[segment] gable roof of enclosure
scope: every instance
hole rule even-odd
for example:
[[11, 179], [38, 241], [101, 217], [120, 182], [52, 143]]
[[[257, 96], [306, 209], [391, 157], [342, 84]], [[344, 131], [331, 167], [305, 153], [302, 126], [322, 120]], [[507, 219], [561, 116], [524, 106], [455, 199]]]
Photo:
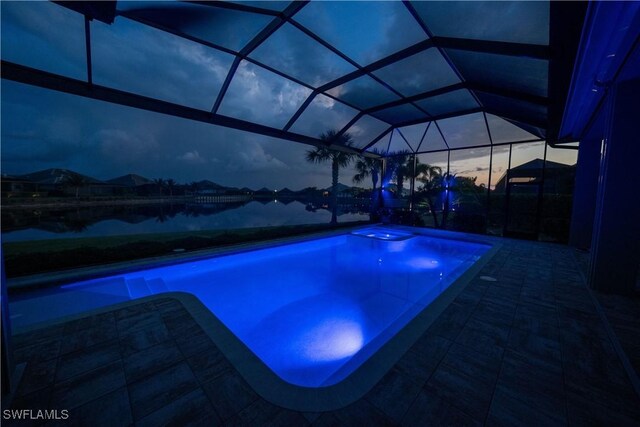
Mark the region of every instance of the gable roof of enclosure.
[[[55, 2], [69, 12], [69, 21], [83, 21], [86, 53], [86, 79], [78, 79], [4, 60], [1, 77], [65, 92], [256, 133], [314, 145], [323, 144], [318, 135], [331, 127], [352, 135], [357, 152], [389, 155], [397, 151], [428, 152], [545, 139], [553, 141], [557, 137], [585, 12], [586, 3], [535, 1], [493, 2], [380, 1], [376, 2], [273, 1], [269, 2], [121, 2]], [[141, 93], [134, 82], [145, 77], [139, 70], [119, 69], [120, 77], [113, 80], [101, 65], [97, 39], [110, 32], [136, 44], [138, 35], [152, 30], [156, 36], [205, 47], [204, 55], [222, 58], [224, 77], [216, 88], [190, 87], [181, 99], [159, 99], [158, 94]], [[266, 99], [262, 105], [238, 105], [240, 80], [258, 77], [272, 85], [286, 88], [286, 99]], [[206, 76], [197, 76], [194, 86]]]

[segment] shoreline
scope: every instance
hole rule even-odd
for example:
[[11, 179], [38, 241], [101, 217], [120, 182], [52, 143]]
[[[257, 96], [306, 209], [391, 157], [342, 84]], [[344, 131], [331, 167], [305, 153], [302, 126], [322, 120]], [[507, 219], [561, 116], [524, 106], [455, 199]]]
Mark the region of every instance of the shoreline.
[[[197, 202], [197, 197], [193, 196], [175, 196], [171, 197], [136, 199], [120, 199], [98, 200], [74, 200], [70, 201], [66, 200], [54, 200], [47, 202], [41, 201], [29, 203], [20, 202], [15, 204], [9, 203], [8, 205], [4, 199], [1, 204], [1, 209], [14, 209], [18, 210], [22, 209], [43, 208], [69, 208], [86, 207], [103, 206], [126, 205], [150, 205], [169, 204], [193, 202]], [[252, 200], [249, 197], [246, 201]]]
[[[287, 195], [276, 198], [271, 195], [267, 196], [259, 195], [199, 195], [197, 196], [179, 196], [156, 198], [124, 199], [92, 200], [62, 200], [58, 199], [49, 201], [39, 200], [36, 202], [25, 202], [7, 203], [7, 199], [3, 199], [0, 203], [1, 210], [18, 210], [35, 209], [58, 208], [66, 208], [70, 209], [82, 207], [111, 206], [142, 205], [153, 205], [168, 204], [191, 203], [197, 204], [210, 203], [242, 203], [257, 200], [279, 200], [318, 201], [326, 202], [326, 198], [309, 197], [301, 196], [291, 196]], [[367, 199], [353, 198], [343, 198], [339, 200], [339, 205], [348, 205], [360, 203]]]
[[38, 274], [46, 274], [80, 268], [93, 268], [119, 262], [138, 260], [152, 257], [172, 255], [213, 248], [225, 247], [230, 245], [281, 238], [368, 224], [371, 221], [361, 220], [334, 224], [327, 223], [224, 229], [119, 235], [96, 237], [82, 237], [71, 239], [61, 239], [39, 240], [3, 243], [6, 273], [9, 280], [16, 278]]

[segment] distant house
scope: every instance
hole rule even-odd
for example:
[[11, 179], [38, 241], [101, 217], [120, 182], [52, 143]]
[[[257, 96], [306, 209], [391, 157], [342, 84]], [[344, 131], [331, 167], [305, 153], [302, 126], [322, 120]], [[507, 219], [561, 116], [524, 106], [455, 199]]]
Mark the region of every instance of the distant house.
[[34, 183], [24, 178], [17, 176], [2, 174], [0, 178], [2, 197], [31, 197], [38, 194], [37, 185]]
[[152, 180], [136, 174], [128, 174], [115, 178], [105, 181], [108, 183], [125, 186], [126, 187], [137, 187], [145, 185], [154, 185], [154, 182]]
[[494, 193], [506, 193], [507, 177], [510, 184], [532, 184], [541, 183], [543, 178], [543, 166], [544, 168], [544, 190], [546, 193], [565, 194], [572, 194], [575, 176], [575, 165], [568, 165], [547, 160], [546, 165], [543, 159], [535, 159], [516, 167], [515, 167], [504, 173], [495, 186]]
[[279, 198], [294, 197], [295, 197], [296, 193], [293, 191], [285, 187], [286, 188], [280, 189], [282, 190], [277, 190], [277, 194]]
[[324, 190], [320, 189], [316, 187], [308, 187], [299, 191], [298, 194], [307, 197], [321, 197], [323, 194]]
[[123, 189], [122, 193], [135, 194], [141, 196], [145, 196], [158, 193], [158, 188], [154, 181], [145, 177], [135, 174], [129, 174], [108, 180], [106, 182], [113, 185], [118, 186]]
[[209, 180], [203, 180], [195, 183], [196, 189], [196, 194], [201, 195], [218, 195], [227, 194], [227, 188], [223, 186], [213, 182]]
[[270, 197], [274, 195], [274, 191], [269, 189], [265, 187], [255, 191], [254, 194], [257, 196], [268, 196]]
[[251, 190], [244, 188], [241, 189], [236, 187], [223, 187], [225, 190], [225, 194], [230, 195], [245, 195], [245, 196], [252, 193]]
[[[51, 194], [89, 196], [112, 196], [120, 186], [104, 182], [89, 176], [85, 175], [66, 169], [52, 168], [19, 176], [19, 177], [35, 184], [39, 192], [43, 192]], [[74, 187], [70, 182], [71, 177], [77, 177], [82, 179], [82, 184]]]
[[[350, 188], [350, 187], [344, 184], [340, 183], [338, 183], [336, 187], [337, 187], [337, 190], [338, 194]], [[327, 188], [324, 191], [330, 194], [333, 189], [333, 187], [331, 186]]]

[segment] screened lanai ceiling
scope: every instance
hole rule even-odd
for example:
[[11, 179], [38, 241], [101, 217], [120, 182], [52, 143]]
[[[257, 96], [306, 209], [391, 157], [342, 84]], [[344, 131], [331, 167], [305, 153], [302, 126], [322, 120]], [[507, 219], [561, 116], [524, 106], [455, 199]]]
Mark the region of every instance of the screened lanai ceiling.
[[[2, 78], [158, 112], [308, 144], [324, 144], [318, 137], [329, 129], [353, 137], [352, 149], [381, 156], [402, 152], [430, 152], [554, 138], [564, 106], [568, 84], [582, 21], [565, 16], [572, 6], [543, 1], [521, 2], [350, 1], [122, 2], [50, 2], [37, 4], [42, 19], [56, 19], [58, 24], [46, 30], [65, 34], [47, 34], [48, 45], [18, 32], [3, 32], [3, 37], [21, 37], [22, 50], [2, 47]], [[112, 54], [123, 46], [134, 46], [139, 57], [119, 63]], [[169, 72], [160, 64], [181, 64], [186, 50], [190, 55], [183, 73]], [[25, 5], [3, 2], [4, 26], [11, 25], [11, 10]], [[64, 51], [75, 51], [63, 59], [47, 57], [57, 42]], [[148, 75], [162, 76], [167, 85], [150, 87], [145, 81]], [[160, 55], [149, 44], [165, 46]]]

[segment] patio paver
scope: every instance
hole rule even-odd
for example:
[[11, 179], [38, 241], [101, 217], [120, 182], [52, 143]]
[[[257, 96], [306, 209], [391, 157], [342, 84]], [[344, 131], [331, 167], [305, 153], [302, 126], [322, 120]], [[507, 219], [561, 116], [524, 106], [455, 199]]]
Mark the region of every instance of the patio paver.
[[[572, 248], [558, 245], [502, 239], [503, 246], [472, 280], [467, 287], [393, 367], [363, 398], [344, 408], [324, 413], [303, 413], [281, 408], [264, 400], [254, 392], [177, 299], [165, 298], [14, 336], [15, 355], [19, 362], [27, 362], [25, 373], [12, 408], [69, 409], [70, 417], [66, 425], [101, 425], [100, 413], [110, 413], [109, 425], [157, 425], [162, 422], [197, 425], [575, 425], [591, 424], [640, 425], [640, 399], [634, 390], [583, 281]], [[605, 300], [606, 309], [617, 319], [615, 331], [623, 335], [633, 363], [637, 366], [637, 350], [630, 338], [638, 329], [637, 304], [617, 297]], [[492, 276], [496, 282], [481, 280], [481, 276]]]

